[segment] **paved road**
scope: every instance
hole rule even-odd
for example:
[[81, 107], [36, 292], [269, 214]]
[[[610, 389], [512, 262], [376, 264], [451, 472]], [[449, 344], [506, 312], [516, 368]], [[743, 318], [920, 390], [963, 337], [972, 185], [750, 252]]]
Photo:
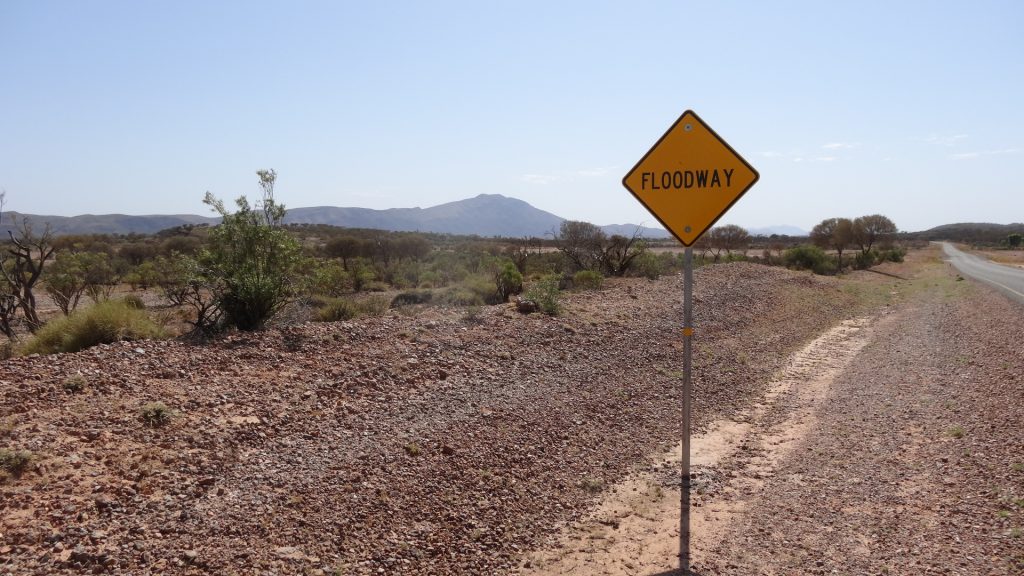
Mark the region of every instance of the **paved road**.
[[942, 246], [948, 260], [963, 274], [993, 286], [1019, 302], [1024, 303], [1024, 269], [1016, 268], [997, 264], [980, 257], [960, 251], [951, 244], [943, 241]]

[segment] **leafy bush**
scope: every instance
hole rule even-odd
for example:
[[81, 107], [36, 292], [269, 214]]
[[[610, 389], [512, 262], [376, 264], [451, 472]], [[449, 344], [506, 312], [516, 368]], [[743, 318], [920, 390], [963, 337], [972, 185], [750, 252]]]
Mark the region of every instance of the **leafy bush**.
[[546, 314], [551, 315], [558, 315], [561, 310], [561, 294], [559, 290], [559, 276], [552, 274], [543, 277], [532, 284], [523, 296], [524, 299], [536, 303], [539, 309]]
[[877, 259], [879, 263], [886, 262], [886, 261], [899, 263], [904, 261], [904, 258], [906, 254], [906, 250], [901, 248], [893, 248], [880, 251]]
[[66, 317], [60, 317], [44, 325], [22, 349], [21, 354], [68, 352], [75, 352], [98, 344], [115, 342], [124, 340], [157, 339], [165, 337], [165, 331], [151, 320], [144, 311], [132, 307], [121, 301], [105, 301], [83, 310], [79, 310]]
[[521, 293], [523, 288], [523, 277], [513, 262], [507, 261], [497, 273], [495, 278], [496, 290], [502, 302], [505, 302], [512, 295]]
[[310, 293], [336, 297], [352, 290], [353, 282], [350, 272], [346, 270], [336, 261], [328, 261], [322, 263], [313, 270], [307, 289]]
[[144, 290], [156, 285], [160, 279], [158, 270], [154, 261], [145, 261], [138, 265], [124, 276], [123, 281], [131, 285], [132, 289], [142, 289]]
[[223, 217], [222, 223], [211, 230], [208, 247], [201, 253], [200, 260], [215, 292], [217, 301], [228, 323], [242, 330], [260, 330], [268, 320], [287, 303], [293, 292], [294, 271], [299, 260], [300, 244], [281, 226], [285, 213], [285, 207], [275, 202], [272, 192], [277, 173], [270, 171], [258, 171], [263, 192], [262, 202], [252, 208], [244, 196], [236, 200], [238, 211], [233, 214], [227, 211], [223, 203], [208, 192], [203, 200]]
[[580, 270], [573, 275], [572, 280], [573, 288], [580, 290], [597, 290], [602, 287], [604, 278], [600, 273], [592, 270]]
[[634, 271], [637, 275], [645, 277], [651, 280], [655, 280], [659, 278], [664, 271], [663, 261], [655, 254], [649, 251], [643, 251], [634, 261], [632, 265]]
[[827, 274], [833, 271], [835, 265], [822, 249], [816, 246], [808, 245], [801, 245], [786, 250], [783, 255], [783, 261], [787, 268], [799, 270], [811, 270], [818, 274]]
[[373, 269], [364, 258], [355, 258], [349, 264], [349, 269], [350, 281], [352, 288], [355, 292], [363, 291], [369, 284], [375, 280], [376, 276]]

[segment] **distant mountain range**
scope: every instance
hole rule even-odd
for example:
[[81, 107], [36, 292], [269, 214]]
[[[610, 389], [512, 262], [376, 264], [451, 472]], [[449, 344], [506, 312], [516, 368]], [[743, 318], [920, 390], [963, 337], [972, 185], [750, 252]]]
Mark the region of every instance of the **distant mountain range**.
[[[381, 210], [352, 207], [321, 206], [289, 209], [284, 222], [294, 224], [320, 224], [351, 228], [376, 229], [392, 231], [414, 231], [490, 237], [545, 237], [558, 230], [563, 218], [534, 207], [525, 201], [496, 194], [481, 194], [475, 197], [424, 208], [396, 208]], [[26, 215], [38, 230], [48, 223], [56, 235], [85, 234], [153, 234], [163, 230], [184, 225], [217, 224], [220, 218], [187, 214], [171, 215], [126, 215], [120, 214], [67, 216], [31, 215], [8, 211], [0, 224], [0, 237], [5, 237], [15, 221]], [[998, 242], [1011, 233], [1024, 233], [1024, 224], [957, 223], [938, 226], [928, 230], [907, 234], [911, 237], [932, 240]], [[607, 233], [631, 236], [638, 228], [642, 237], [653, 239], [672, 238], [666, 230], [629, 224], [613, 224], [600, 227]], [[808, 232], [795, 226], [779, 225], [747, 229], [752, 236], [784, 235], [794, 237], [807, 236]]]
[[[536, 208], [524, 201], [495, 194], [481, 194], [476, 197], [425, 208], [397, 208], [381, 210], [363, 208], [322, 206], [289, 209], [284, 222], [292, 224], [321, 224], [352, 228], [364, 228], [394, 231], [414, 231], [468, 235], [514, 237], [543, 237], [557, 231], [564, 218]], [[153, 215], [137, 216], [117, 214], [102, 215], [60, 216], [22, 214], [12, 211], [4, 214], [4, 220], [0, 225], [0, 232], [5, 236], [15, 219], [27, 216], [38, 229], [48, 224], [57, 235], [83, 234], [151, 234], [181, 225], [216, 224], [221, 219], [194, 215]], [[638, 227], [642, 236], [654, 239], [671, 237], [668, 232], [659, 228], [650, 228], [629, 224], [603, 226], [608, 234], [632, 235]]]

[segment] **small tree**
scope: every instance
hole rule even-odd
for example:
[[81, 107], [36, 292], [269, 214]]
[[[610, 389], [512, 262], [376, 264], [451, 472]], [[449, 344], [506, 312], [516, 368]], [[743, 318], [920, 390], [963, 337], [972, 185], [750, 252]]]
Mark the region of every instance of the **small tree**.
[[218, 304], [228, 322], [242, 330], [259, 330], [288, 300], [292, 294], [293, 272], [300, 256], [300, 244], [281, 227], [286, 211], [284, 206], [276, 202], [273, 195], [276, 173], [272, 170], [258, 171], [263, 198], [254, 208], [243, 195], [235, 201], [238, 209], [234, 214], [228, 211], [222, 202], [207, 191], [204, 202], [223, 217], [222, 223], [210, 232], [209, 244], [200, 257]]
[[625, 275], [632, 265], [635, 259], [646, 253], [647, 249], [646, 243], [640, 237], [640, 231], [638, 227], [630, 238], [620, 235], [613, 235], [603, 245], [600, 259], [601, 267], [606, 275], [620, 277]]
[[191, 308], [194, 313], [194, 319], [187, 320], [192, 324], [191, 337], [204, 337], [216, 331], [220, 324], [223, 314], [216, 294], [212, 289], [207, 275], [194, 257], [173, 253], [168, 257], [158, 257], [155, 262], [157, 284], [167, 299], [176, 305]]
[[607, 239], [606, 234], [597, 226], [588, 222], [566, 220], [560, 224], [559, 233], [555, 238], [558, 248], [573, 265], [577, 270], [584, 269], [594, 270], [600, 267], [604, 251], [604, 246]]
[[1007, 245], [1011, 248], [1015, 249], [1020, 247], [1024, 241], [1024, 235], [1017, 233], [1013, 233], [1008, 235], [1007, 240]]
[[349, 259], [355, 258], [361, 255], [364, 251], [363, 242], [356, 238], [351, 236], [342, 236], [334, 238], [326, 243], [325, 250], [329, 257], [341, 259], [343, 268], [347, 271], [349, 268]]
[[830, 218], [824, 220], [813, 228], [810, 234], [810, 238], [814, 244], [823, 249], [833, 249], [837, 251], [837, 268], [841, 273], [843, 266], [842, 254], [845, 248], [849, 246], [853, 240], [853, 224], [848, 218]]
[[731, 257], [734, 251], [745, 251], [749, 246], [750, 240], [750, 236], [747, 230], [739, 226], [730, 224], [722, 226], [715, 227], [708, 231], [707, 236], [709, 245], [713, 251], [715, 261], [717, 262], [722, 251], [726, 252], [727, 256]]
[[[13, 333], [14, 312], [19, 309], [30, 331], [35, 332], [42, 324], [38, 315], [34, 290], [41, 277], [45, 263], [53, 256], [54, 250], [52, 234], [48, 225], [41, 235], [36, 235], [28, 218], [22, 217], [16, 236], [13, 230], [8, 232], [9, 240], [8, 245], [0, 249], [0, 284], [5, 285], [0, 291], [0, 315], [0, 331], [13, 339]], [[5, 194], [0, 192], [0, 221], [2, 221]]]
[[510, 296], [522, 292], [523, 286], [523, 277], [513, 262], [507, 261], [496, 274], [495, 278], [496, 288], [498, 294], [503, 302], [507, 301]]
[[46, 292], [60, 309], [65, 316], [75, 310], [88, 285], [86, 275], [86, 264], [85, 260], [90, 253], [71, 253], [60, 255], [48, 268], [43, 281]]
[[851, 241], [860, 247], [862, 254], [867, 255], [875, 243], [886, 241], [897, 232], [897, 227], [888, 217], [879, 214], [857, 217], [852, 224]]

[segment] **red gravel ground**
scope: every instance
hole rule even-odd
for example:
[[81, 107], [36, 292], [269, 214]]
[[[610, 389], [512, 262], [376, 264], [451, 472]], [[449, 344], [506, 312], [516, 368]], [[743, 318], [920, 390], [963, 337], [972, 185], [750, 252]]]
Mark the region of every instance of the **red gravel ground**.
[[[522, 316], [506, 306], [490, 307], [474, 322], [461, 311], [429, 309], [420, 313], [329, 324], [313, 324], [231, 336], [202, 347], [178, 342], [121, 343], [72, 354], [14, 359], [0, 363], [0, 447], [33, 452], [29, 470], [0, 484], [0, 571], [12, 574], [106, 573], [115, 574], [495, 574], [519, 565], [523, 552], [538, 545], [561, 524], [581, 517], [607, 487], [678, 440], [681, 280], [676, 278], [611, 281], [600, 292], [571, 294], [563, 317]], [[696, 274], [695, 417], [697, 428], [745, 407], [760, 395], [791, 351], [851, 313], [859, 305], [844, 281], [746, 264], [705, 267]], [[960, 459], [986, 463], [978, 474], [996, 474], [986, 439], [1007, 432], [1003, 419], [988, 433], [985, 415], [964, 413], [956, 420], [967, 432], [956, 443], [941, 436], [953, 422], [936, 423], [925, 433], [949, 449], [923, 473], [964, 468]], [[898, 349], [929, 359], [926, 345], [953, 340], [942, 325], [925, 341], [906, 340]], [[148, 426], [140, 416], [144, 404], [160, 401], [174, 412], [166, 425]], [[997, 371], [999, 359], [971, 354], [966, 357]], [[992, 389], [978, 390], [976, 398], [1006, 404]], [[905, 382], [925, 382], [939, 390], [951, 382], [914, 377]], [[69, 391], [65, 383], [80, 374], [84, 390]], [[974, 374], [982, 370], [978, 363], [949, 365]], [[936, 490], [973, 490], [959, 482]], [[986, 517], [983, 530], [1004, 520]], [[959, 519], [951, 509], [939, 521]]]

